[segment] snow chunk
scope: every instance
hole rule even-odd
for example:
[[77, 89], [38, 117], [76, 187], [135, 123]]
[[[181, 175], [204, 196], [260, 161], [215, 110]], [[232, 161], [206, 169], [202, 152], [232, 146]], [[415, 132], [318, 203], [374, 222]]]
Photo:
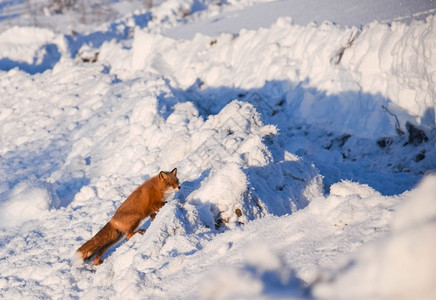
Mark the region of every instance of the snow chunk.
[[15, 61], [25, 62], [31, 64], [35, 62], [35, 60], [41, 60], [45, 53], [42, 48], [42, 46], [54, 40], [56, 38], [52, 30], [34, 27], [13, 27], [0, 34], [0, 58], [8, 58]]
[[333, 184], [330, 188], [330, 194], [332, 195], [343, 196], [358, 195], [363, 198], [366, 198], [372, 195], [377, 194], [378, 194], [374, 189], [369, 186], [365, 184], [361, 184], [354, 182], [346, 180], [344, 180], [339, 183]]
[[[247, 180], [245, 175], [237, 164], [231, 163], [211, 174], [207, 179], [203, 181], [201, 187], [195, 192], [194, 196], [193, 203], [207, 203], [208, 209], [213, 212], [216, 217], [222, 220], [214, 220], [219, 222], [223, 221], [226, 223], [237, 223], [238, 217], [235, 211], [239, 210], [240, 211], [243, 205], [243, 195], [247, 188]], [[206, 211], [204, 221], [211, 220], [207, 211]], [[208, 226], [213, 228], [215, 224], [208, 224]]]
[[[132, 70], [139, 70], [145, 68], [149, 69], [149, 68], [153, 67], [153, 60], [159, 59], [161, 55], [158, 47], [172, 47], [173, 40], [169, 38], [164, 37], [161, 35], [150, 34], [141, 30], [136, 27], [134, 34], [134, 38], [132, 48]], [[155, 64], [158, 68], [160, 64], [157, 62]]]
[[52, 198], [49, 192], [46, 188], [27, 182], [21, 182], [14, 187], [10, 194], [9, 199], [2, 203], [0, 203], [0, 227], [4, 228], [12, 226], [19, 226], [27, 221], [42, 218], [48, 211], [52, 204]]

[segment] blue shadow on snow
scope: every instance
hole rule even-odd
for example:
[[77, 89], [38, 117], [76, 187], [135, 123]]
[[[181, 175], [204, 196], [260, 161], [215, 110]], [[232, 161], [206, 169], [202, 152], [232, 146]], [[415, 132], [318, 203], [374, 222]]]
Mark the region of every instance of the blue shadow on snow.
[[[397, 168], [392, 165], [392, 161], [401, 165], [402, 159], [396, 158], [385, 149], [376, 144], [378, 140], [387, 136], [401, 144], [403, 138], [397, 136], [393, 127], [393, 117], [382, 109], [382, 105], [387, 107], [391, 101], [379, 95], [373, 95], [361, 92], [348, 92], [337, 95], [328, 95], [323, 91], [305, 87], [303, 82], [296, 84], [286, 81], [267, 81], [263, 87], [249, 90], [226, 87], [205, 88], [202, 80], [198, 79], [186, 90], [173, 88], [168, 80], [167, 83], [171, 90], [171, 94], [162, 94], [158, 96], [159, 111], [165, 119], [173, 112], [175, 103], [192, 102], [204, 119], [219, 113], [222, 108], [235, 99], [252, 104], [260, 114], [263, 123], [276, 125], [279, 133], [269, 141], [268, 146], [276, 162], [283, 160], [286, 151], [297, 155], [302, 159], [313, 163], [324, 178], [324, 190], [327, 194], [331, 185], [342, 180], [349, 180], [367, 184], [384, 195], [396, 195], [413, 188], [427, 170], [424, 164], [417, 167], [421, 172], [414, 173], [406, 169]], [[360, 138], [357, 132], [364, 131], [374, 113], [378, 114], [380, 129], [375, 129], [385, 134], [368, 138]], [[311, 121], [301, 114], [306, 101], [310, 100], [323, 105], [313, 105], [310, 114]], [[318, 124], [312, 120], [326, 113], [331, 116], [331, 122], [327, 124]], [[416, 147], [404, 150], [410, 152], [410, 164], [413, 165], [414, 155], [422, 150]], [[380, 158], [385, 165], [371, 163], [370, 154]], [[429, 121], [435, 120], [429, 112]], [[354, 130], [357, 134], [347, 133]], [[328, 111], [321, 110], [328, 106]]]
[[15, 61], [8, 58], [4, 58], [0, 59], [0, 70], [4, 71], [8, 71], [12, 69], [17, 68], [24, 72], [31, 74], [42, 73], [47, 70], [52, 69], [55, 65], [60, 59], [61, 55], [56, 44], [47, 44], [42, 48], [45, 53], [43, 59], [39, 64], [36, 57], [31, 64], [24, 62]]
[[[7, 186], [6, 192], [10, 191], [15, 186], [21, 182], [33, 182], [44, 187], [50, 192], [54, 208], [64, 207], [68, 206], [73, 200], [76, 193], [84, 186], [88, 185], [90, 181], [87, 177], [74, 177], [66, 170], [59, 180], [55, 182], [49, 182], [50, 175], [62, 169], [71, 146], [62, 139], [51, 141], [46, 148], [42, 148], [38, 145], [31, 143], [21, 145], [18, 150], [6, 153], [1, 157], [0, 164], [0, 186]], [[0, 191], [0, 201], [8, 196]]]

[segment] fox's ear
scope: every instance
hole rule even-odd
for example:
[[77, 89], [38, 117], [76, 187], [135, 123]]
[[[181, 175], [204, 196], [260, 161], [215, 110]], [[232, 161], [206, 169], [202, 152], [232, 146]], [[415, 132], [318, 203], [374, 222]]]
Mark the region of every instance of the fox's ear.
[[177, 168], [175, 168], [171, 171], [171, 175], [172, 174], [175, 176], [177, 176]]
[[159, 176], [160, 180], [161, 178], [162, 180], [167, 178], [167, 174], [163, 171], [160, 171]]

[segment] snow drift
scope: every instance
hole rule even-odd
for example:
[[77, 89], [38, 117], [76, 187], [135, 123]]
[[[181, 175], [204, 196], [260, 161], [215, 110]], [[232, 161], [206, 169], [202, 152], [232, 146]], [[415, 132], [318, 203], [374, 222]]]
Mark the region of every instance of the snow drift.
[[415, 190], [404, 195], [404, 202], [399, 207], [392, 222], [392, 231], [383, 239], [368, 244], [362, 247], [344, 267], [331, 277], [329, 282], [320, 283], [315, 286], [315, 295], [321, 298], [330, 299], [365, 299], [369, 298], [376, 299], [408, 298], [431, 299], [436, 293], [433, 283], [436, 278], [436, 263], [433, 257], [436, 250], [436, 239], [434, 235], [436, 228], [436, 206], [434, 202], [436, 175], [432, 174], [425, 177]]

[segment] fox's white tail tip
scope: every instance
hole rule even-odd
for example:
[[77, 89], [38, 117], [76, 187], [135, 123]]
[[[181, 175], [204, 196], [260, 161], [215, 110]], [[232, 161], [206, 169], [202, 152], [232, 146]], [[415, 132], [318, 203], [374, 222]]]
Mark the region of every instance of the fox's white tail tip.
[[82, 256], [80, 252], [76, 251], [75, 251], [71, 258], [71, 262], [73, 266], [78, 266], [82, 264], [83, 264], [84, 261]]

